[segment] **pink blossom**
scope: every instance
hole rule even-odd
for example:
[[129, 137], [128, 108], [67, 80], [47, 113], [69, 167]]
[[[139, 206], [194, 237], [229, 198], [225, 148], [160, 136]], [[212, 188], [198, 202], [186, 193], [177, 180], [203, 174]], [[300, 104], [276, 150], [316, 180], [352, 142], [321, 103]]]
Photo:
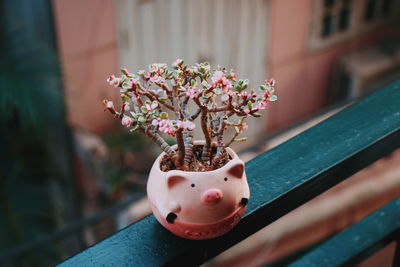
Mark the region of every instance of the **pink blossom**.
[[138, 86], [139, 80], [136, 78], [132, 78], [131, 81], [132, 84], [136, 86], [137, 84]]
[[185, 129], [192, 130], [195, 128], [195, 124], [191, 121], [172, 120], [164, 119], [159, 121], [158, 119], [153, 119], [152, 124], [152, 125], [160, 127], [157, 129], [161, 132], [168, 134], [172, 136], [175, 135], [179, 128], [180, 129]]
[[250, 109], [246, 107], [246, 108], [243, 109], [243, 111], [247, 114], [251, 113], [250, 112]]
[[127, 102], [123, 103], [125, 104], [124, 107], [124, 111], [129, 111], [130, 109], [130, 104]]
[[194, 98], [195, 94], [196, 96], [196, 91], [194, 87], [192, 88], [191, 88], [185, 92], [185, 95], [191, 98]]
[[107, 101], [106, 106], [107, 108], [112, 109], [114, 108], [114, 105], [112, 101]]
[[232, 79], [238, 78], [237, 77], [237, 76], [235, 72], [231, 70], [229, 74], [229, 78]]
[[107, 83], [109, 83], [115, 79], [116, 78], [115, 75], [111, 75], [108, 79], [107, 77], [107, 81], [106, 79]]
[[121, 121], [121, 124], [126, 127], [129, 127], [131, 125], [132, 121], [132, 119], [130, 117], [126, 116], [124, 116]]
[[260, 102], [257, 106], [256, 108], [260, 110], [262, 110], [266, 109], [267, 105], [269, 101], [267, 100], [263, 100], [265, 101]]
[[195, 123], [194, 123], [191, 121], [187, 121], [189, 120], [181, 122], [180, 127], [181, 128], [185, 129], [192, 130], [195, 128]]
[[111, 75], [107, 80], [107, 81], [109, 84], [115, 86], [113, 87], [117, 87], [119, 86], [121, 82], [121, 78], [117, 77], [116, 77], [113, 75]]
[[206, 71], [210, 71], [210, 65], [208, 64], [201, 64], [201, 67], [205, 68]]
[[177, 130], [177, 128], [173, 126], [167, 125], [169, 126], [162, 127], [159, 129], [163, 132], [169, 135], [174, 136], [176, 134]]
[[216, 87], [220, 85], [222, 85], [222, 88], [225, 89], [230, 89], [233, 87], [231, 81], [225, 77], [225, 75], [223, 71], [215, 71], [211, 79], [213, 86]]
[[270, 91], [266, 90], [263, 94], [263, 98], [266, 99], [270, 99], [268, 98], [272, 96], [272, 93]]
[[273, 87], [273, 85], [274, 87], [276, 83], [275, 79], [271, 78], [271, 79], [268, 80], [267, 78], [265, 81], [265, 83], [268, 84]]
[[273, 79], [270, 79], [270, 82], [269, 82], [271, 86], [275, 86], [276, 82], [275, 79], [271, 78]]
[[251, 94], [245, 91], [240, 92], [242, 93], [236, 94], [240, 97], [245, 98], [250, 98], [251, 96]]
[[171, 122], [173, 122], [173, 124], [174, 124], [179, 128], [184, 128], [183, 123], [184, 122], [180, 120], [176, 120]]
[[178, 59], [175, 60], [172, 64], [172, 66], [180, 66], [183, 62], [183, 60], [178, 58]]
[[123, 87], [126, 88], [136, 89], [136, 88], [139, 82], [138, 79], [134, 78], [132, 79], [126, 81], [126, 82], [128, 85], [128, 87]]
[[172, 136], [176, 134], [177, 128], [173, 125], [172, 125], [171, 121], [167, 119], [160, 120], [160, 121], [157, 119], [153, 119], [152, 121], [152, 125], [157, 126], [159, 126], [158, 130], [161, 132], [165, 133]]
[[155, 101], [154, 101], [150, 104], [145, 104], [146, 107], [148, 111], [153, 111], [156, 107], [157, 109], [158, 103]]
[[248, 128], [248, 123], [245, 121], [243, 121], [240, 126], [240, 129], [241, 131], [249, 129]]
[[[202, 64], [196, 63], [196, 65], [192, 67], [194, 71], [195, 70], [197, 71], [204, 72], [202, 71], [208, 72], [210, 71], [210, 65], [208, 64], [200, 63]], [[201, 71], [200, 69], [202, 68], [205, 70]]]
[[164, 119], [160, 121], [159, 121], [158, 125], [159, 127], [159, 131], [170, 135], [174, 135], [176, 133], [177, 129], [172, 125], [171, 126], [170, 120]]
[[167, 67], [168, 66], [164, 63], [154, 63], [149, 66], [149, 69], [150, 73], [154, 73], [153, 72], [159, 75], [161, 75]]
[[132, 77], [133, 75], [133, 74], [129, 72], [126, 68], [122, 68], [121, 70], [123, 74], [124, 74], [128, 77]]
[[221, 82], [223, 77], [224, 77], [224, 73], [221, 71], [216, 71], [212, 74], [214, 75], [212, 76], [211, 80], [213, 84], [217, 84]]
[[155, 75], [151, 77], [150, 80], [151, 81], [155, 83], [162, 83], [164, 80], [161, 76], [157, 75]]
[[227, 89], [231, 89], [233, 87], [231, 81], [229, 80], [225, 77], [224, 78], [223, 76], [222, 81], [223, 88]]
[[167, 132], [168, 135], [174, 136], [176, 134], [177, 130], [176, 128], [172, 127], [170, 127]]
[[149, 73], [144, 70], [139, 70], [138, 73], [139, 76], [141, 76], [146, 80], [150, 79], [150, 73]]
[[193, 75], [194, 73], [194, 71], [198, 70], [194, 67], [191, 66], [186, 69], [186, 73], [189, 75]]
[[196, 125], [192, 121], [188, 121], [186, 127], [188, 130], [194, 130]]

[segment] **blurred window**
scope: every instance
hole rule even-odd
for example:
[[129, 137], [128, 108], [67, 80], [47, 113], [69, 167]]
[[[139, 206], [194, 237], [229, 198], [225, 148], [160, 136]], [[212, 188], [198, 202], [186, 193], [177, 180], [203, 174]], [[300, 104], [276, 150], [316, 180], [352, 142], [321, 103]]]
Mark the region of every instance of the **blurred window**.
[[338, 33], [342, 32], [346, 30], [350, 27], [351, 21], [351, 14], [352, 4], [351, 6], [352, 1], [348, 0], [340, 0], [342, 1], [334, 0], [324, 0], [324, 14], [322, 15], [321, 36], [322, 38], [326, 38]]
[[383, 0], [382, 9], [382, 14], [383, 16], [387, 16], [390, 15], [391, 11], [391, 9], [393, 1], [391, 0]]
[[369, 21], [373, 20], [376, 14], [377, 5], [378, 1], [374, 0], [367, 0], [364, 13], [364, 19], [365, 21]]
[[332, 15], [331, 14], [328, 14], [324, 15], [323, 19], [322, 36], [326, 37], [327, 36], [331, 35], [333, 31]]
[[343, 31], [348, 29], [350, 25], [351, 9], [346, 7], [343, 7], [339, 14], [338, 30], [341, 31]]
[[313, 4], [311, 29], [309, 43], [311, 49], [321, 49], [329, 47], [343, 41], [348, 40], [356, 36], [391, 22], [397, 17], [400, 17], [400, 1], [388, 0], [314, 0]]
[[333, 6], [335, 2], [335, 0], [324, 0], [324, 6], [329, 8]]
[[383, 0], [379, 1], [375, 0], [367, 0], [364, 9], [364, 21], [369, 22], [371, 22], [383, 17], [384, 18], [390, 15], [391, 13], [392, 6], [393, 2], [393, 0]]

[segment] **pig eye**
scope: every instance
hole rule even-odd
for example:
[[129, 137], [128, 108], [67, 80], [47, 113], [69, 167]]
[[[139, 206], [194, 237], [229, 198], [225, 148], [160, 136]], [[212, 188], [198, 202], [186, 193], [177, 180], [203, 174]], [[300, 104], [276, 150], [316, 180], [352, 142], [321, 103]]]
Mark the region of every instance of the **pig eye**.
[[191, 187], [194, 188], [195, 186], [195, 184], [191, 184]]
[[225, 176], [224, 181], [228, 181], [228, 178], [226, 177]]

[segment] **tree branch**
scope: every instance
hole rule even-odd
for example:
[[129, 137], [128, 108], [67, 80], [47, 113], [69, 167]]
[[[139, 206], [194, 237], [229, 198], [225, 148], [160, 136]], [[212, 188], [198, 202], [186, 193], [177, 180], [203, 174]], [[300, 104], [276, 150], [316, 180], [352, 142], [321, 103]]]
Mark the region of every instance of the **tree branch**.
[[[242, 131], [240, 127], [238, 131], [235, 130], [235, 134], [234, 135], [228, 143], [224, 145], [224, 148], [226, 148], [230, 146], [235, 140], [235, 139]], [[241, 117], [241, 118], [238, 124], [234, 124], [230, 126], [242, 127], [241, 126], [243, 122], [246, 117]]]
[[[182, 162], [185, 157], [186, 151], [185, 141], [182, 134], [182, 130], [181, 129], [176, 132], [176, 136], [178, 149], [178, 160], [182, 165]], [[180, 119], [182, 120], [183, 115], [181, 111], [181, 106], [179, 102], [179, 98], [177, 96], [178, 91], [178, 87], [177, 86], [173, 86], [172, 91], [172, 99], [173, 109], [175, 113], [176, 119]]]
[[205, 140], [205, 145], [203, 146], [202, 157], [203, 162], [209, 164], [210, 160], [211, 152], [211, 142], [212, 142], [208, 128], [208, 121], [207, 114], [208, 116], [207, 110], [206, 108], [202, 108], [201, 111], [201, 125]]
[[185, 144], [184, 139], [182, 133], [182, 129], [179, 129], [176, 134], [177, 145], [178, 149], [178, 161], [181, 166], [182, 166], [186, 151], [185, 150]]
[[201, 112], [201, 108], [198, 108], [191, 116], [190, 118], [191, 120], [195, 120], [200, 114]]
[[232, 109], [233, 107], [228, 106], [230, 105], [224, 105], [226, 106], [217, 107], [209, 109], [206, 110], [209, 112], [217, 112], [228, 111]]
[[185, 130], [184, 132], [184, 136], [185, 152], [183, 168], [184, 170], [188, 170], [192, 160], [194, 151], [193, 150], [193, 133], [194, 132]]
[[166, 142], [158, 133], [154, 133], [150, 131], [150, 127], [140, 126], [139, 129], [141, 131], [157, 144], [161, 149], [163, 151], [170, 156], [172, 156], [176, 154], [176, 153]]

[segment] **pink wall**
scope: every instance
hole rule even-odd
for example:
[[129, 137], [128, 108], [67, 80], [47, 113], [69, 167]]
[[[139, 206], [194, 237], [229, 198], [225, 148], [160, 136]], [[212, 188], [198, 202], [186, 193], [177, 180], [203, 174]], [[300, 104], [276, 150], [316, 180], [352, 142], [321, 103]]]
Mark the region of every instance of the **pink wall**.
[[375, 42], [387, 36], [399, 35], [399, 30], [380, 29], [341, 43], [320, 51], [311, 51], [308, 47], [308, 42], [311, 20], [312, 0], [269, 0], [268, 72], [268, 77], [274, 77], [277, 81], [276, 91], [278, 96], [278, 101], [272, 105], [267, 117], [268, 123], [268, 130], [276, 130], [312, 114], [325, 105], [328, 91], [330, 88], [332, 68], [334, 62], [342, 55], [348, 52]]
[[[268, 43], [268, 72], [267, 77], [274, 77], [277, 81], [277, 93], [279, 100], [271, 106], [267, 116], [269, 131], [280, 129], [296, 121], [312, 114], [325, 105], [328, 91], [330, 87], [332, 68], [333, 64], [338, 57], [350, 51], [366, 45], [393, 33], [388, 29], [371, 32], [365, 35], [316, 52], [308, 49], [308, 42], [311, 19], [311, 5], [313, 0], [269, 0]], [[54, 0], [54, 9], [59, 46], [63, 72], [69, 120], [73, 126], [83, 127], [92, 131], [100, 132], [108, 128], [114, 122], [109, 114], [104, 114], [101, 102], [104, 98], [116, 99], [117, 91], [105, 83], [107, 77], [118, 70], [118, 57], [116, 35], [116, 20], [113, 0]]]
[[115, 98], [118, 92], [106, 84], [106, 78], [111, 74], [117, 72], [116, 19], [114, 15], [114, 5], [112, 0], [54, 0], [54, 10], [60, 56], [61, 58], [64, 83], [68, 113], [68, 118], [73, 126], [82, 127], [98, 133], [108, 127], [112, 123], [111, 116], [104, 114], [101, 102], [104, 98]]

